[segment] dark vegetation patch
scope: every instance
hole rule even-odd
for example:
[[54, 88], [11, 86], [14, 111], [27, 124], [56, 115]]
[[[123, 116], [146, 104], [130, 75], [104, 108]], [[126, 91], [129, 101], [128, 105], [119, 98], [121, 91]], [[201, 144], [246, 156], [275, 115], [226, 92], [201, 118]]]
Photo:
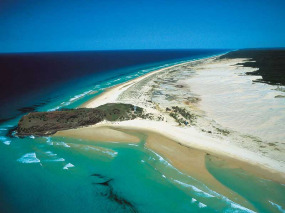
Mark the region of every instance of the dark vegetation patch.
[[145, 116], [142, 108], [130, 104], [114, 103], [110, 103], [94, 108], [63, 109], [58, 111], [46, 112], [32, 112], [22, 117], [19, 122], [17, 130], [19, 136], [38, 135], [36, 136], [50, 135], [55, 133], [60, 130], [72, 129], [76, 128], [95, 124], [100, 122], [104, 120], [111, 121], [119, 121], [135, 119], [137, 117], [141, 117]]
[[170, 110], [170, 108], [166, 108], [166, 111], [170, 112], [169, 115], [174, 118], [176, 122], [180, 125], [189, 125], [194, 123], [196, 119], [196, 115], [193, 114], [189, 112], [189, 111], [184, 108], [182, 108], [177, 106], [173, 106]]
[[263, 78], [255, 81], [267, 83], [273, 85], [285, 85], [285, 49], [245, 49], [241, 50], [230, 52], [220, 57], [222, 59], [246, 58], [251, 58], [251, 62], [247, 62], [240, 64], [246, 67], [260, 68], [256, 71], [245, 73], [251, 75], [259, 75]]
[[216, 128], [216, 129], [218, 132], [219, 133], [226, 136], [230, 134], [230, 131], [229, 131], [225, 129]]

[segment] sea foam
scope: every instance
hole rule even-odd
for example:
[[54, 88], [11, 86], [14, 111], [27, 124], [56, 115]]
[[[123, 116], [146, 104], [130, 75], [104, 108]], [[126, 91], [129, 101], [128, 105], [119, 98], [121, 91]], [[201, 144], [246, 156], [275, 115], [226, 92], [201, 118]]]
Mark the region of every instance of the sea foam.
[[24, 155], [16, 161], [19, 161], [17, 162], [24, 163], [40, 163], [40, 160], [36, 157], [36, 153], [28, 153]]
[[70, 163], [66, 164], [63, 168], [64, 170], [68, 170], [69, 168], [74, 167], [74, 165]]
[[4, 141], [2, 142], [6, 145], [10, 145], [11, 141]]
[[56, 145], [59, 145], [69, 148], [70, 146], [64, 142], [57, 142]]
[[196, 192], [201, 196], [203, 197], [207, 197], [211, 198], [209, 197], [214, 197], [214, 196], [206, 192], [205, 192], [198, 188], [192, 185], [188, 184], [182, 182], [177, 180], [172, 180], [175, 182], [179, 184], [188, 188], [190, 188]]
[[277, 208], [280, 212], [285, 213], [285, 209], [284, 209], [279, 205], [271, 201], [269, 201], [272, 205], [273, 206]]
[[111, 150], [104, 149], [100, 149], [95, 147], [90, 146], [86, 146], [82, 149], [89, 150], [94, 150], [104, 154], [106, 154], [112, 157], [116, 157], [118, 153], [118, 152]]
[[57, 154], [52, 153], [54, 152], [48, 151], [45, 153], [49, 156], [57, 156]]
[[198, 204], [199, 208], [204, 208], [208, 206], [203, 203], [199, 202]]

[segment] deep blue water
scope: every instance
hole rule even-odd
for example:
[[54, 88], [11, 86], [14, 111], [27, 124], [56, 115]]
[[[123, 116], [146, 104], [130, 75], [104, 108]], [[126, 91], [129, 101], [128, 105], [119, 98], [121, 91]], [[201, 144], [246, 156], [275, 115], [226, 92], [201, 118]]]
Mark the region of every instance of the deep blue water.
[[51, 102], [59, 96], [67, 94], [67, 90], [74, 90], [89, 86], [91, 84], [97, 84], [107, 79], [118, 77], [143, 69], [147, 69], [175, 61], [192, 59], [217, 54], [226, 50], [133, 50], [131, 51], [94, 51], [72, 52], [25, 53], [18, 54], [0, 54], [0, 69], [1, 73], [0, 84], [0, 100], [1, 104], [0, 109], [0, 119], [5, 119], [13, 117], [21, 112], [25, 113], [45, 104]]

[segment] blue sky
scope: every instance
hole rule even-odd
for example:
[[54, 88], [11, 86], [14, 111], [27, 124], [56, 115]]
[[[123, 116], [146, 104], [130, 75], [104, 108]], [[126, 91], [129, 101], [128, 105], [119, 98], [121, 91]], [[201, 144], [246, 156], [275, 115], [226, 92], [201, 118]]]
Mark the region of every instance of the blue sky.
[[82, 0], [0, 0], [0, 52], [29, 52], [52, 51], [87, 50], [130, 49], [167, 49], [210, 48], [236, 48], [259, 47], [285, 47], [285, 0], [199, 0], [195, 1], [163, 0], [140, 0], [124, 1], [116, 0], [112, 1], [106, 0], [98, 1]]

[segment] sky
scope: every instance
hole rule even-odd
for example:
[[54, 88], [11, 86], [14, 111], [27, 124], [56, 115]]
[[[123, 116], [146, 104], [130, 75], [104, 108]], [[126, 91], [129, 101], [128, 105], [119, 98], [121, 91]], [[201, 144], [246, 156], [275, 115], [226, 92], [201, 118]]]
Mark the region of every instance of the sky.
[[104, 50], [135, 49], [169, 49], [226, 48], [234, 49], [241, 48], [285, 47], [285, 0], [198, 0], [194, 1], [188, 0], [132, 0], [128, 1], [120, 0], [37, 0], [0, 0], [0, 52], [34, 52], [57, 51]]

